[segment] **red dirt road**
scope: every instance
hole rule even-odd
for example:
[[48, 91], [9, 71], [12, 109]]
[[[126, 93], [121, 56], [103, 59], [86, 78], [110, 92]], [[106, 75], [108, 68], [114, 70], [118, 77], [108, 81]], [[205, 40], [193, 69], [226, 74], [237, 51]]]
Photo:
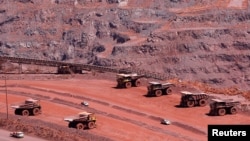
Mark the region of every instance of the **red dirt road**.
[[[127, 89], [119, 89], [115, 88], [116, 84], [116, 80], [86, 79], [79, 79], [75, 78], [73, 79], [49, 80], [8, 80], [7, 82], [8, 98], [9, 106], [14, 103], [21, 102], [25, 99], [31, 97], [41, 99], [41, 103], [43, 107], [42, 114], [35, 117], [27, 117], [30, 118], [35, 118], [65, 126], [67, 126], [67, 122], [63, 121], [64, 117], [77, 114], [77, 113], [82, 111], [95, 112], [97, 117], [97, 128], [87, 131], [89, 132], [115, 140], [121, 140], [126, 141], [135, 140], [152, 141], [164, 140], [179, 141], [207, 141], [207, 124], [249, 124], [250, 122], [249, 116], [240, 113], [236, 115], [229, 115], [218, 117], [212, 117], [205, 114], [209, 112], [209, 106], [190, 108], [179, 108], [175, 106], [179, 104], [180, 98], [179, 91], [175, 90], [173, 94], [159, 97], [149, 97], [143, 96], [147, 93], [146, 85], [139, 87]], [[5, 112], [5, 97], [4, 92], [5, 88], [1, 87], [0, 104], [0, 112]], [[172, 125], [167, 126], [160, 124], [160, 118], [166, 118], [172, 121]], [[81, 101], [86, 101], [89, 103], [89, 107], [80, 106]], [[5, 86], [4, 85], [4, 81], [0, 81], [0, 86]], [[9, 109], [9, 114], [14, 114], [13, 110]]]

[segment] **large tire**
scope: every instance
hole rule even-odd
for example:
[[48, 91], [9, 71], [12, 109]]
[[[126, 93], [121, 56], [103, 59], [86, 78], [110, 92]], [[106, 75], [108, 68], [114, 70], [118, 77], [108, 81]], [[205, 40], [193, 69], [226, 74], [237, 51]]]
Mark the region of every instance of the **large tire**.
[[15, 109], [15, 115], [21, 115], [21, 110], [19, 109]]
[[93, 129], [95, 126], [95, 122], [89, 122], [88, 124], [88, 128], [91, 129]]
[[186, 107], [194, 107], [195, 104], [194, 101], [187, 101], [186, 105], [188, 106]]
[[38, 108], [34, 108], [33, 111], [33, 115], [35, 115], [35, 116], [40, 114], [40, 109]]
[[202, 99], [200, 100], [199, 101], [199, 106], [203, 107], [207, 105], [207, 100], [203, 99]]
[[172, 93], [172, 89], [171, 88], [167, 88], [166, 90], [166, 94], [171, 94]]
[[162, 95], [162, 90], [156, 90], [155, 92], [155, 96], [157, 96], [158, 97]]
[[209, 114], [209, 115], [213, 116], [218, 114], [213, 111], [215, 110], [210, 109]]
[[141, 86], [141, 81], [138, 79], [136, 80], [134, 85], [136, 86], [134, 87], [137, 87]]
[[123, 88], [123, 85], [122, 84], [118, 82], [116, 87], [119, 88]]
[[76, 125], [72, 122], [69, 122], [68, 125], [69, 128], [74, 128], [75, 126]]
[[84, 125], [82, 123], [78, 123], [76, 126], [77, 129], [80, 130], [84, 129]]
[[223, 108], [219, 109], [218, 110], [218, 115], [220, 116], [224, 116], [226, 114], [226, 110]]
[[181, 101], [179, 105], [181, 107], [185, 107], [185, 103]]
[[130, 82], [126, 82], [125, 85], [126, 88], [131, 88], [132, 87], [132, 83]]
[[30, 114], [28, 110], [23, 110], [22, 113], [23, 116], [29, 116], [29, 114]]
[[230, 114], [237, 114], [237, 108], [235, 107], [231, 107], [230, 110]]

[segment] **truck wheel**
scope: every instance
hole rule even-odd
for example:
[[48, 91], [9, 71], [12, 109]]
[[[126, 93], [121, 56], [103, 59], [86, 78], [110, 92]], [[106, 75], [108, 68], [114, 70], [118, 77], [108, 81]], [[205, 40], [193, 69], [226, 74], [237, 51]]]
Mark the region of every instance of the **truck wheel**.
[[132, 85], [132, 83], [130, 82], [126, 82], [125, 85], [126, 88], [130, 88]]
[[38, 108], [34, 108], [33, 111], [33, 115], [38, 115], [40, 113], [40, 109]]
[[119, 88], [123, 88], [121, 87], [123, 86], [118, 83], [116, 87]]
[[168, 94], [172, 93], [172, 89], [171, 88], [167, 88], [166, 90], [166, 94]]
[[205, 99], [201, 99], [200, 101], [199, 99], [199, 106], [203, 107], [207, 105], [207, 101]]
[[226, 114], [226, 110], [222, 108], [223, 109], [219, 109], [218, 112], [219, 117], [220, 116], [224, 116]]
[[194, 101], [187, 101], [187, 106], [190, 107], [194, 107], [194, 103], [195, 105]]
[[179, 105], [181, 107], [185, 107], [185, 102], [183, 102], [181, 101]]
[[15, 115], [21, 115], [21, 110], [19, 109], [15, 109]]
[[135, 82], [135, 86], [138, 87], [141, 85], [141, 82], [138, 78]]
[[29, 111], [27, 110], [23, 110], [22, 113], [23, 116], [29, 116]]
[[93, 122], [89, 122], [88, 124], [88, 128], [91, 129], [95, 127], [95, 123]]
[[237, 109], [235, 107], [231, 107], [230, 110], [230, 114], [236, 114], [237, 113]]
[[217, 114], [213, 111], [215, 110], [210, 109], [209, 113], [208, 114], [212, 116], [216, 115]]
[[69, 129], [70, 128], [76, 127], [75, 126], [73, 122], [69, 122], [68, 125]]
[[84, 129], [84, 125], [82, 123], [78, 123], [76, 126], [77, 129], [80, 130]]
[[162, 91], [160, 90], [156, 90], [155, 92], [155, 96], [159, 97], [160, 96], [162, 95]]

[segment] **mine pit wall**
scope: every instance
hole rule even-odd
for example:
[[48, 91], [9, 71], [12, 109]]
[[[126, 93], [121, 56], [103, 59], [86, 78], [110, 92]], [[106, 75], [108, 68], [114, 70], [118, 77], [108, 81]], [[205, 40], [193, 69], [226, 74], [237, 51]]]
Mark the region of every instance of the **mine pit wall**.
[[193, 30], [173, 31], [175, 32], [167, 31], [160, 34], [151, 35], [148, 39], [149, 43], [139, 46], [115, 46], [112, 53], [113, 57], [125, 58], [124, 54], [130, 54], [130, 60], [134, 60], [135, 64], [134, 67], [151, 69], [151, 71], [158, 72], [163, 72], [171, 77], [175, 77], [180, 79], [203, 82], [219, 86], [237, 86], [242, 89], [249, 90], [250, 82], [250, 77], [249, 73], [250, 69], [250, 44], [248, 40], [250, 37], [250, 32], [244, 29], [240, 29], [236, 30], [232, 29], [202, 29], [198, 30]]
[[[20, 1], [10, 0], [8, 1], [0, 1], [0, 25], [1, 29], [0, 54], [8, 56], [26, 58], [37, 58], [45, 60], [55, 60], [72, 62], [75, 60], [83, 64], [91, 64], [111, 67], [124, 68], [128, 67], [136, 69], [142, 69], [160, 73], [164, 73], [170, 78], [175, 78], [208, 83], [218, 87], [225, 86], [237, 86], [243, 89], [249, 89], [250, 84], [249, 63], [249, 52], [250, 48], [249, 37], [250, 32], [249, 23], [250, 17], [249, 8], [242, 10], [229, 8], [225, 10], [221, 7], [207, 9], [201, 5], [218, 5], [218, 0], [205, 0], [201, 1], [195, 0], [191, 0], [188, 2], [180, 0], [160, 1], [162, 0], [148, 0], [147, 3], [143, 0], [127, 1], [128, 8], [114, 7], [123, 0], [50, 0], [39, 1], [25, 0]], [[144, 37], [147, 41], [137, 44], [130, 44], [130, 37], [125, 35], [120, 36], [119, 31], [133, 31], [137, 37]], [[99, 53], [103, 52], [111, 47], [113, 52], [105, 58], [97, 57]], [[186, 7], [192, 9], [187, 13], [178, 13], [170, 12], [172, 9], [181, 9]], [[169, 28], [160, 30], [164, 23], [169, 23]], [[17, 9], [21, 6], [33, 7], [28, 10]], [[109, 42], [116, 42], [109, 46], [105, 46], [104, 41]], [[159, 21], [154, 23], [146, 22], [145, 19], [149, 19], [153, 21]], [[93, 9], [83, 8], [85, 6], [91, 6], [92, 3]], [[10, 4], [14, 7], [12, 10], [7, 9]], [[94, 6], [99, 6], [93, 12]], [[41, 8], [40, 4], [47, 7]], [[224, 1], [220, 1], [222, 5]]]

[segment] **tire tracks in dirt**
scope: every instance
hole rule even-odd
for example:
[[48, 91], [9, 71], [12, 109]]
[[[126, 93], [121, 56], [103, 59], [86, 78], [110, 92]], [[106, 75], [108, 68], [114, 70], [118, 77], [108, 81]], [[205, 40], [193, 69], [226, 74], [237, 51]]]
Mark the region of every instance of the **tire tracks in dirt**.
[[[157, 116], [151, 115], [126, 108], [108, 103], [106, 102], [91, 98], [85, 96], [75, 95], [74, 95], [70, 93], [60, 92], [52, 90], [33, 87], [25, 85], [8, 85], [8, 87], [16, 87], [30, 89], [38, 91], [47, 92], [66, 97], [69, 97], [94, 102], [100, 104], [104, 106], [108, 106], [114, 109], [122, 111], [127, 113], [132, 114], [150, 119], [159, 122], [162, 118]], [[123, 117], [105, 112], [89, 107], [84, 107], [84, 109], [90, 110], [98, 114], [109, 117], [119, 120], [128, 122], [135, 125], [140, 126], [153, 131], [158, 132], [187, 140], [188, 141], [195, 141], [195, 140], [191, 138], [172, 131], [166, 130], [163, 129], [149, 124]], [[13, 94], [30, 97], [33, 96], [42, 100], [50, 101], [51, 102], [60, 104], [80, 109], [83, 109], [83, 106], [78, 103], [75, 103], [57, 98], [53, 98], [39, 94], [28, 93], [24, 92], [8, 90], [8, 92]], [[205, 135], [207, 133], [203, 131], [196, 128], [180, 122], [173, 121], [172, 124], [173, 125], [192, 132], [196, 134]], [[0, 91], [4, 91], [5, 90], [0, 90]]]

